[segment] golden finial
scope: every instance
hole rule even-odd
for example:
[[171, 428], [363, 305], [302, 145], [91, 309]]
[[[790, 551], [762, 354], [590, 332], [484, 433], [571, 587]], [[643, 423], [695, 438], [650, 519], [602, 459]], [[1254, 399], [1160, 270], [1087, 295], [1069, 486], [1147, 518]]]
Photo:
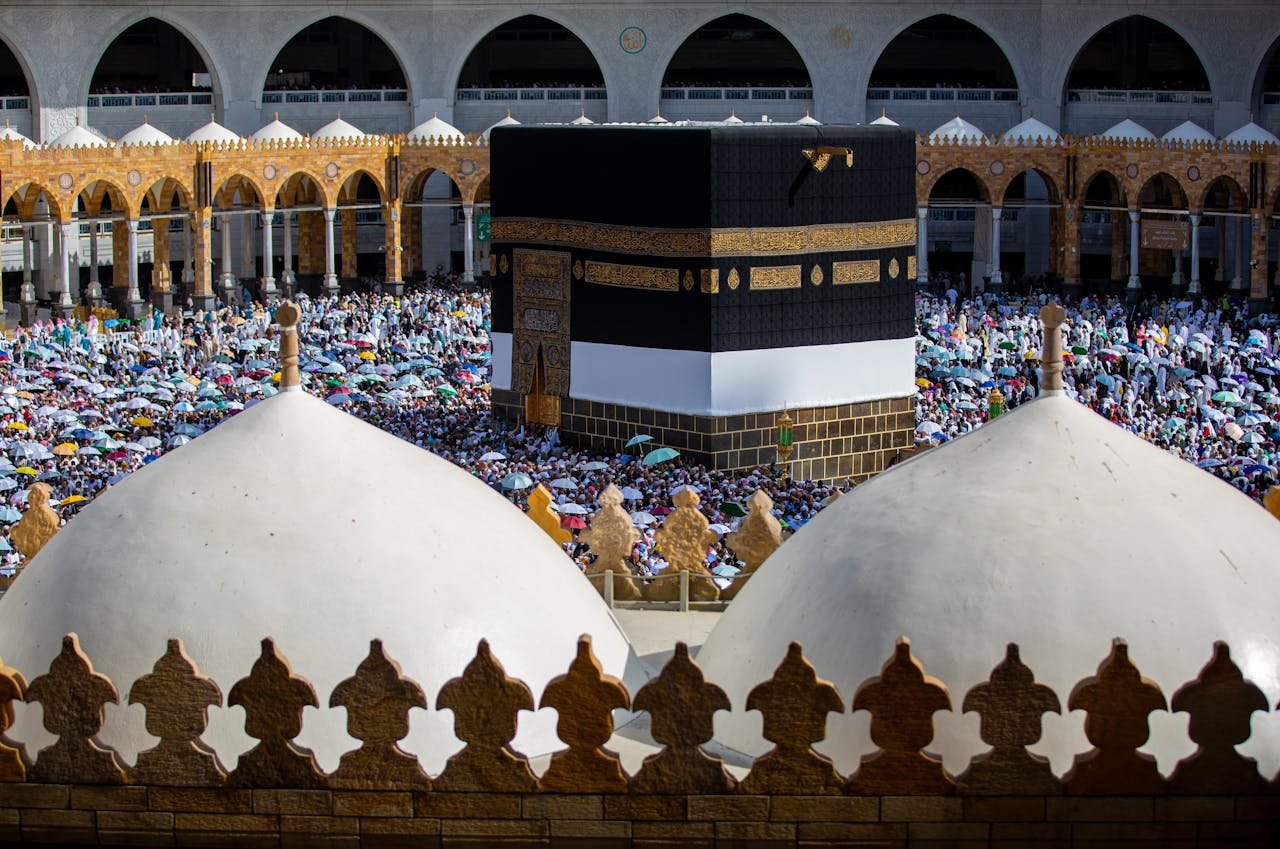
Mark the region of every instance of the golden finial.
[[298, 367], [299, 357], [299, 345], [297, 325], [301, 317], [299, 308], [292, 302], [285, 302], [276, 309], [275, 318], [280, 328], [279, 354], [281, 368], [280, 391], [300, 391], [300, 375]]
[[1272, 486], [1264, 496], [1263, 501], [1264, 507], [1274, 516], [1280, 520], [1280, 486]]
[[14, 546], [28, 560], [34, 557], [58, 531], [60, 522], [58, 514], [48, 506], [51, 489], [48, 484], [42, 482], [32, 484], [28, 492], [28, 508], [18, 522], [13, 525], [10, 531], [10, 538]]
[[1040, 317], [1044, 326], [1041, 353], [1041, 365], [1042, 369], [1041, 392], [1063, 390], [1062, 372], [1063, 368], [1061, 325], [1065, 320], [1065, 312], [1059, 303], [1050, 303], [1041, 308]]
[[274, 113], [274, 120], [277, 121], [279, 120], [279, 115], [278, 111]]

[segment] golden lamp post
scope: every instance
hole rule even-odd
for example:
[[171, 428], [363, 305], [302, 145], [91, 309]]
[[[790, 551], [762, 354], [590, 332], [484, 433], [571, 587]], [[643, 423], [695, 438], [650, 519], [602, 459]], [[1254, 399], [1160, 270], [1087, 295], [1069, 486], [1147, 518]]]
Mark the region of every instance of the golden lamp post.
[[787, 474], [787, 464], [793, 451], [793, 421], [788, 412], [786, 408], [778, 421], [777, 444], [777, 459], [782, 471], [782, 476], [785, 481]]

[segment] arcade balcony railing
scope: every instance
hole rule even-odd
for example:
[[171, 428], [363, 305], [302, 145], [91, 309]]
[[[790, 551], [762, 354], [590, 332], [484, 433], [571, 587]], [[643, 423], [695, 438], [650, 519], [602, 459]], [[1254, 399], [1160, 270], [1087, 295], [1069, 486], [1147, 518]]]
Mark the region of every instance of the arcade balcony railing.
[[1280, 105], [1280, 91], [1276, 91], [1272, 92], [1263, 92], [1263, 105]]
[[354, 103], [406, 103], [408, 99], [408, 91], [403, 89], [373, 89], [369, 90], [347, 89], [345, 90], [303, 90], [295, 91], [289, 90], [263, 91], [262, 96], [262, 104], [301, 104], [316, 103], [331, 104]]
[[522, 87], [520, 88], [460, 88], [455, 91], [455, 101], [459, 103], [490, 102], [525, 102], [607, 100], [607, 90], [602, 87], [570, 87], [566, 88], [552, 87]]
[[26, 110], [30, 108], [30, 99], [27, 97], [6, 97], [0, 99], [0, 109], [9, 110]]
[[1019, 89], [987, 88], [933, 88], [929, 87], [917, 88], [877, 87], [868, 89], [867, 101], [920, 102], [1015, 102], [1019, 100]]
[[1073, 89], [1068, 91], [1068, 103], [1082, 103], [1132, 105], [1165, 105], [1212, 105], [1214, 101], [1212, 93], [1207, 91], [1122, 90], [1100, 89]]
[[211, 106], [213, 102], [213, 93], [208, 91], [194, 92], [134, 93], [107, 94], [89, 95], [87, 104], [88, 108], [129, 108], [144, 107], [148, 108], [194, 106]]
[[807, 87], [662, 87], [660, 97], [664, 100], [707, 101], [808, 101], [813, 100], [813, 88]]

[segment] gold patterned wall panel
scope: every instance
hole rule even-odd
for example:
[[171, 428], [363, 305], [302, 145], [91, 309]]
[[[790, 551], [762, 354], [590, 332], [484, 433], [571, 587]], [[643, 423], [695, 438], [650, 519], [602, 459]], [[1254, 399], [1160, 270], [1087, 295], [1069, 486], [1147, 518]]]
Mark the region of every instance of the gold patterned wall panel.
[[914, 219], [892, 221], [771, 228], [698, 229], [682, 230], [628, 227], [573, 221], [514, 218], [500, 218], [492, 221], [492, 238], [496, 242], [553, 245], [579, 248], [586, 247], [607, 252], [678, 258], [691, 257], [771, 256], [914, 246], [916, 239], [916, 223]]
[[754, 290], [768, 290], [801, 288], [802, 282], [802, 269], [800, 265], [790, 266], [754, 266], [750, 268], [749, 289]]
[[844, 262], [834, 262], [832, 266], [832, 284], [876, 283], [881, 279], [880, 260], [857, 260]]
[[680, 289], [679, 270], [672, 268], [661, 268], [592, 261], [587, 261], [585, 265], [585, 279], [588, 283], [625, 288], [675, 292]]
[[513, 251], [513, 280], [514, 302], [512, 361], [512, 390], [528, 394], [534, 385], [534, 371], [537, 366], [539, 348], [542, 353], [544, 388], [548, 394], [563, 397], [568, 395], [570, 380], [570, 324], [571, 266], [569, 252], [532, 250], [517, 248]]

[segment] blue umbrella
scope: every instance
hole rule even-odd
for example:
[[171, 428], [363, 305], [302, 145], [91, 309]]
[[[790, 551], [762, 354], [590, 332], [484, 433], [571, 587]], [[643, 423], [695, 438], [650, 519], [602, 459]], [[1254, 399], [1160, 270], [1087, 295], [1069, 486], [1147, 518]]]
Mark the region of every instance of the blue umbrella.
[[516, 472], [509, 474], [500, 480], [501, 485], [503, 489], [514, 490], [527, 489], [533, 485], [532, 479], [528, 474]]
[[644, 465], [651, 466], [674, 459], [680, 456], [680, 452], [672, 448], [665, 447], [657, 449], [646, 454], [643, 461]]
[[1105, 374], [1100, 374], [1095, 377], [1095, 382], [1110, 389], [1114, 389], [1115, 385], [1115, 380], [1112, 376]]
[[652, 435], [640, 434], [628, 440], [624, 447], [633, 447], [649, 441], [653, 439]]
[[1012, 377], [1016, 376], [1017, 372], [1013, 367], [1008, 366], [1004, 366], [996, 370], [997, 375], [1004, 377]]

